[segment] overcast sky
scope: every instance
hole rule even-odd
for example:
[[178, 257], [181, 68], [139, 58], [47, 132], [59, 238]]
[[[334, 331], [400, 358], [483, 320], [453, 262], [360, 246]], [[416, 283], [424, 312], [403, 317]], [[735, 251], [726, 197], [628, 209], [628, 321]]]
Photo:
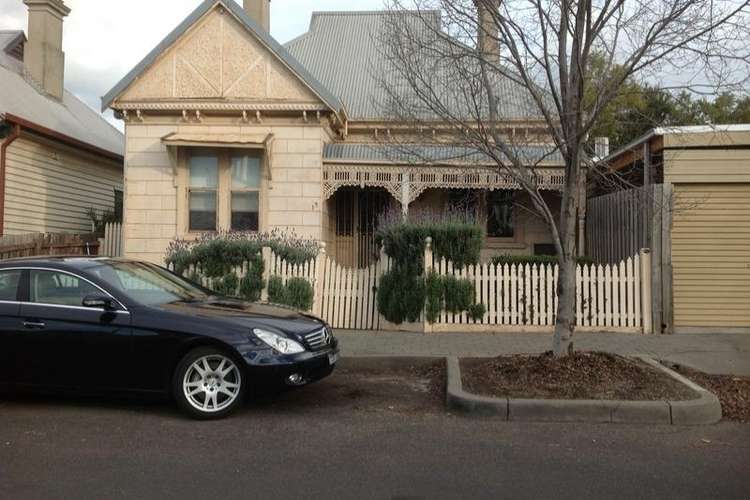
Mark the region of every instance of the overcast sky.
[[[190, 13], [203, 0], [65, 0], [65, 4], [71, 9], [71, 14], [65, 19], [63, 49], [66, 55], [66, 88], [75, 94], [96, 110], [100, 110], [100, 98], [111, 88]], [[383, 0], [272, 0], [271, 32], [276, 39], [283, 43], [307, 31], [312, 11], [339, 10], [368, 10], [382, 8]], [[22, 0], [0, 0], [0, 29], [27, 29], [27, 12]], [[120, 123], [108, 116], [118, 127]]]

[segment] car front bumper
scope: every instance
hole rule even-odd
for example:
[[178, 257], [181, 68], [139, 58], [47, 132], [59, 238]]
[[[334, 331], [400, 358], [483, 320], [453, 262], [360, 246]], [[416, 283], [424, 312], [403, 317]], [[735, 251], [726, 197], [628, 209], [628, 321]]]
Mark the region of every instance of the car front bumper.
[[331, 345], [324, 349], [316, 351], [308, 351], [294, 355], [283, 355], [271, 350], [265, 350], [261, 352], [248, 353], [243, 356], [246, 363], [245, 372], [251, 385], [280, 386], [296, 387], [306, 385], [324, 378], [332, 373], [338, 361], [340, 355], [337, 342], [334, 341]]

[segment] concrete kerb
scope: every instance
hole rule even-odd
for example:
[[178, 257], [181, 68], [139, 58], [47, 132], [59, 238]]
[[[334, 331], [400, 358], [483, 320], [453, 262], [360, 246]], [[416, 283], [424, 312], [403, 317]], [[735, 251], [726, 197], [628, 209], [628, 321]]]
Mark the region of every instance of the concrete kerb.
[[600, 423], [636, 423], [688, 425], [711, 424], [721, 420], [721, 406], [716, 396], [647, 356], [637, 356], [641, 360], [691, 388], [699, 395], [698, 399], [683, 401], [632, 401], [523, 399], [486, 397], [468, 393], [463, 388], [459, 361], [457, 357], [446, 357], [447, 380], [446, 395], [446, 403], [449, 409], [457, 410], [471, 415], [494, 416], [513, 421], [581, 422]]

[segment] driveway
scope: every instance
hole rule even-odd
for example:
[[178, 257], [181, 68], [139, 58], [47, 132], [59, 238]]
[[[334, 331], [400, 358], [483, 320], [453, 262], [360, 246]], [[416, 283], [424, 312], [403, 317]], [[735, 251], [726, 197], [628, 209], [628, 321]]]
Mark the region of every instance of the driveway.
[[439, 375], [431, 367], [405, 365], [388, 374], [351, 364], [317, 385], [281, 395], [265, 397], [248, 405], [233, 418], [213, 423], [186, 420], [168, 404], [157, 402], [31, 397], [0, 398], [0, 493], [8, 499], [156, 499], [341, 498], [345, 499], [540, 498], [750, 498], [747, 464], [750, 453], [750, 426], [726, 423], [708, 427], [661, 427], [614, 425], [518, 424], [454, 416], [445, 412], [433, 386]]

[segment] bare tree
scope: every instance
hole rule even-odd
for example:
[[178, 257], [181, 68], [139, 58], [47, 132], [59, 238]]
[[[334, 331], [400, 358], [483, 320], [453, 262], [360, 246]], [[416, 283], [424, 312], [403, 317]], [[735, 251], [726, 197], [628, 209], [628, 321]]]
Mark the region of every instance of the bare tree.
[[[739, 0], [435, 0], [385, 0], [393, 14], [379, 40], [389, 64], [373, 69], [380, 74], [385, 96], [381, 104], [392, 114], [392, 119], [407, 124], [410, 135], [399, 139], [403, 145], [430, 142], [456, 144], [476, 152], [515, 180], [530, 197], [533, 208], [549, 228], [559, 260], [558, 304], [553, 345], [554, 354], [560, 357], [572, 352], [575, 317], [577, 237], [579, 215], [585, 208], [587, 175], [593, 164], [589, 133], [604, 108], [614, 99], [628, 78], [644, 78], [664, 88], [693, 88], [709, 94], [715, 88], [744, 82], [748, 59], [749, 1]], [[533, 169], [550, 155], [558, 155], [566, 169], [559, 216], [541, 194]], [[609, 76], [591, 89], [593, 55], [605, 60], [596, 70]], [[512, 132], [519, 123], [527, 130], [521, 139]], [[550, 148], [529, 149], [529, 143], [550, 144]]]

